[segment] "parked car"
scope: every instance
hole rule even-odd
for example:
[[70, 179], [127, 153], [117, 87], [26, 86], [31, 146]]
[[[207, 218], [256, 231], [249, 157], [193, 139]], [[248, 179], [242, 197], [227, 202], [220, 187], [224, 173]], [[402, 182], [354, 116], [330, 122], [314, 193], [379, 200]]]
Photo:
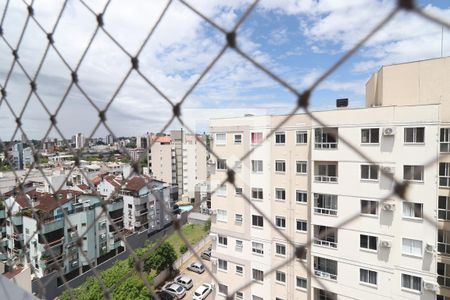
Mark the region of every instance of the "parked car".
[[182, 299], [186, 294], [186, 289], [182, 286], [179, 284], [174, 282], [170, 282], [164, 286], [162, 290], [167, 292], [171, 294], [177, 298], [175, 299]]
[[164, 291], [160, 291], [155, 294], [159, 297], [160, 300], [172, 300], [177, 299], [177, 297], [173, 295], [168, 292]]
[[210, 261], [211, 257], [211, 250], [207, 250], [201, 253], [201, 258], [206, 260]]
[[191, 289], [193, 285], [193, 283], [192, 279], [186, 276], [180, 275], [175, 278], [174, 282], [177, 283], [182, 286], [187, 290]]
[[200, 274], [204, 272], [205, 270], [204, 266], [200, 263], [198, 262], [194, 262], [196, 263], [192, 263], [188, 268], [188, 270], [195, 272]]
[[207, 283], [204, 283], [198, 287], [194, 293], [193, 298], [193, 300], [202, 300], [204, 299], [211, 293], [212, 289], [212, 285]]

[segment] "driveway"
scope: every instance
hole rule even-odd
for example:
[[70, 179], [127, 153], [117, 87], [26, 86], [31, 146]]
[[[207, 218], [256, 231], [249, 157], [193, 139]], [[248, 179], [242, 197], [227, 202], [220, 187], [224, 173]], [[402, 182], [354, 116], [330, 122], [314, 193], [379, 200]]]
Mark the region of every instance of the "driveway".
[[[184, 299], [189, 300], [193, 299], [193, 294], [198, 287], [203, 283], [210, 283], [214, 282], [206, 270], [202, 274], [198, 274], [194, 272], [187, 270], [187, 267], [192, 263], [198, 261], [194, 256], [181, 266], [180, 270], [180, 274], [190, 277], [193, 281], [193, 287], [187, 291], [186, 296]], [[202, 260], [201, 263], [203, 263], [205, 267], [211, 270], [211, 261]], [[212, 291], [206, 299], [210, 300], [214, 299], [214, 291]], [[209, 244], [202, 249], [198, 253], [199, 255], [208, 248]]]

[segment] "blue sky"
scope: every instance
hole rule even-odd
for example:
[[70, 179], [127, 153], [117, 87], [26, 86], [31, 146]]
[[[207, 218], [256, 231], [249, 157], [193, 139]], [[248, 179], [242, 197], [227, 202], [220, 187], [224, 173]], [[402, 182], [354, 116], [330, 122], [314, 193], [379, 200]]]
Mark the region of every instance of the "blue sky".
[[[299, 90], [305, 89], [347, 51], [391, 10], [396, 1], [380, 0], [302, 0], [298, 1], [269, 0], [261, 2], [239, 29], [237, 42], [245, 52]], [[336, 72], [320, 85], [312, 96], [312, 109], [331, 109], [337, 98], [349, 98], [351, 106], [364, 106], [364, 84], [373, 72], [379, 69], [380, 65], [440, 57], [441, 27], [431, 23], [414, 14], [401, 12], [382, 30]], [[155, 33], [140, 54], [140, 71], [174, 102], [178, 102], [224, 44], [224, 36], [178, 1], [174, 1]], [[228, 50], [183, 104], [183, 117], [189, 126], [199, 131], [205, 131], [208, 118], [232, 116], [241, 116], [245, 114], [285, 113], [293, 107], [296, 100], [294, 96], [234, 52]], [[171, 106], [134, 72], [125, 83], [107, 113], [108, 124], [117, 135], [135, 135], [159, 131], [171, 116]], [[78, 73], [83, 90], [100, 109], [104, 108], [129, 68], [129, 58], [101, 31], [83, 61]], [[135, 54], [167, 1], [117, 1], [113, 0], [105, 13], [105, 28], [128, 52]], [[96, 26], [95, 17], [77, 1], [70, 1], [55, 32], [55, 45], [70, 66], [75, 66]], [[38, 92], [50, 111], [54, 112], [70, 81], [70, 72], [51, 48], [38, 77]], [[79, 90], [73, 89], [58, 114], [58, 125], [66, 137], [76, 132], [91, 133], [99, 117]], [[236, 1], [192, 0], [188, 2], [225, 29], [231, 29], [250, 1]], [[32, 21], [28, 26], [19, 52], [21, 62], [29, 75], [35, 73], [46, 46], [46, 37]], [[23, 115], [23, 128], [31, 138], [42, 138], [50, 125], [47, 114], [34, 95]], [[29, 90], [25, 74], [16, 66], [7, 85], [8, 101], [16, 114], [20, 114]], [[16, 44], [26, 17], [26, 6], [19, 1], [12, 4], [3, 25], [5, 36], [12, 45]], [[51, 30], [61, 6], [58, 1], [42, 0], [35, 4], [36, 17], [47, 31]], [[0, 136], [4, 141], [12, 138], [15, 123], [9, 108], [3, 102], [0, 106]], [[450, 3], [446, 1], [419, 1], [426, 11], [450, 21]], [[0, 82], [4, 85], [12, 57], [6, 45], [0, 40]], [[444, 30], [444, 55], [450, 55], [450, 31]], [[97, 14], [103, 9], [105, 1], [86, 1]], [[108, 132], [101, 126], [93, 136], [103, 136]], [[60, 137], [53, 129], [49, 136]], [[174, 122], [170, 128], [177, 128], [181, 125]]]

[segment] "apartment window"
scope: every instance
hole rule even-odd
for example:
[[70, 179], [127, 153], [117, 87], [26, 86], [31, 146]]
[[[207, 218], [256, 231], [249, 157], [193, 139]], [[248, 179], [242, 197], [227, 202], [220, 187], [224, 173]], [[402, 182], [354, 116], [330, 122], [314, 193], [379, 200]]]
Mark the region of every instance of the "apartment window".
[[243, 218], [242, 214], [235, 214], [235, 223], [240, 224], [242, 224], [243, 220]]
[[236, 240], [235, 243], [236, 243], [235, 247], [237, 251], [241, 251], [243, 247], [243, 241], [241, 240]]
[[226, 134], [224, 133], [216, 133], [215, 138], [216, 136], [216, 145], [226, 145]]
[[306, 191], [296, 190], [296, 202], [299, 203], [307, 203], [307, 193]]
[[225, 183], [221, 186], [218, 186], [216, 192], [217, 196], [221, 196], [223, 197], [227, 196], [227, 189]]
[[241, 275], [243, 274], [243, 267], [239, 265], [236, 265], [235, 270], [236, 274]]
[[275, 171], [278, 172], [285, 172], [286, 170], [286, 164], [284, 160], [276, 160], [275, 163]]
[[450, 163], [439, 163], [439, 186], [444, 187], [450, 187]]
[[296, 144], [307, 144], [307, 132], [305, 131], [297, 131], [296, 134]]
[[404, 131], [404, 142], [407, 143], [424, 143], [424, 134], [425, 128], [423, 127], [417, 127], [415, 128], [405, 128]]
[[261, 227], [263, 227], [264, 220], [262, 216], [254, 215], [252, 215], [252, 226]]
[[450, 197], [444, 196], [439, 196], [438, 201], [438, 219], [450, 221]]
[[436, 295], [436, 300], [450, 300], [450, 297], [448, 297], [440, 295]]
[[336, 228], [326, 226], [318, 225], [314, 225], [314, 244], [319, 245], [326, 247], [333, 248], [337, 248], [338, 236], [338, 232]]
[[410, 218], [416, 218], [421, 219], [422, 217], [423, 204], [419, 203], [405, 202], [403, 202], [403, 217]]
[[422, 242], [423, 241], [404, 238], [402, 240], [402, 253], [404, 254], [416, 256], [422, 256]]
[[307, 289], [307, 279], [302, 277], [296, 276], [296, 287], [299, 288], [303, 289]]
[[219, 294], [226, 295], [228, 295], [228, 288], [227, 286], [220, 283], [218, 284], [219, 286]]
[[440, 131], [440, 152], [450, 152], [450, 128], [441, 128]]
[[403, 288], [410, 289], [414, 290], [421, 291], [422, 281], [423, 280], [419, 277], [411, 275], [406, 274], [402, 274], [401, 283], [401, 287]]
[[226, 260], [218, 259], [218, 269], [225, 271], [227, 271], [228, 265], [227, 266], [227, 262]]
[[256, 281], [261, 281], [261, 283], [264, 279], [264, 272], [260, 270], [256, 269], [252, 269], [252, 279]]
[[275, 143], [278, 144], [285, 144], [286, 140], [286, 136], [284, 132], [276, 132], [275, 135]]
[[361, 143], [366, 144], [378, 144], [379, 142], [379, 128], [370, 128], [368, 129], [361, 129]]
[[438, 276], [437, 280], [439, 285], [442, 286], [449, 288], [450, 288], [450, 265], [448, 264], [438, 262], [437, 265], [437, 272]]
[[252, 300], [265, 300], [263, 298], [253, 295], [252, 296]]
[[227, 222], [228, 221], [227, 216], [227, 212], [226, 210], [218, 209], [217, 212], [217, 221], [223, 222]]
[[240, 300], [244, 299], [243, 293], [239, 291], [240, 292], [236, 292], [235, 297], [236, 300]]
[[242, 142], [242, 135], [240, 134], [235, 134], [234, 137], [234, 144], [241, 144]]
[[285, 217], [277, 216], [276, 215], [275, 222], [276, 226], [279, 228], [285, 229], [286, 227], [286, 221]]
[[366, 215], [377, 215], [378, 206], [378, 202], [377, 201], [365, 200], [361, 200], [361, 214]]
[[424, 169], [424, 167], [423, 166], [419, 166], [405, 165], [403, 168], [404, 180], [411, 181], [423, 181]]
[[263, 171], [263, 161], [261, 160], [251, 160], [252, 168], [252, 172], [257, 173], [262, 173]]
[[336, 294], [332, 292], [327, 291], [320, 289], [314, 288], [316, 297], [315, 299], [320, 300], [337, 300], [337, 294]]
[[228, 240], [226, 236], [223, 236], [219, 235], [218, 238], [218, 244], [223, 246], [227, 246], [228, 242]]
[[360, 282], [366, 283], [374, 285], [377, 285], [377, 272], [361, 268], [360, 271]]
[[285, 273], [280, 271], [276, 271], [276, 281], [280, 283], [285, 283], [286, 281], [286, 275]]
[[321, 194], [314, 194], [314, 212], [320, 214], [333, 215], [337, 215], [337, 195]]
[[450, 255], [450, 231], [438, 229], [438, 236], [437, 251], [444, 254]]
[[263, 255], [264, 253], [264, 245], [262, 243], [256, 242], [252, 242], [252, 252], [258, 254]]
[[253, 188], [251, 189], [252, 195], [252, 199], [257, 200], [263, 200], [263, 189], [261, 188]]
[[372, 250], [377, 250], [377, 242], [378, 238], [374, 236], [366, 235], [362, 235], [361, 233], [360, 238], [360, 248]]
[[379, 166], [377, 165], [361, 165], [361, 179], [368, 180], [378, 180], [378, 176]]
[[263, 140], [263, 133], [261, 132], [252, 132], [251, 135], [251, 144], [254, 145], [260, 144]]
[[276, 254], [284, 256], [286, 255], [286, 245], [278, 243], [276, 243], [275, 246]]
[[299, 231], [303, 232], [307, 232], [307, 222], [306, 220], [302, 220], [298, 219], [297, 221], [296, 219], [296, 230]]
[[276, 188], [275, 191], [275, 196], [276, 200], [286, 200], [286, 192], [284, 188]]
[[225, 170], [227, 169], [226, 164], [226, 159], [218, 159], [217, 161], [217, 165], [216, 169], [219, 170]]
[[236, 187], [235, 190], [235, 195], [237, 196], [241, 196], [242, 194], [243, 189], [240, 187]]
[[297, 161], [296, 164], [296, 173], [299, 174], [307, 174], [307, 162], [305, 161]]

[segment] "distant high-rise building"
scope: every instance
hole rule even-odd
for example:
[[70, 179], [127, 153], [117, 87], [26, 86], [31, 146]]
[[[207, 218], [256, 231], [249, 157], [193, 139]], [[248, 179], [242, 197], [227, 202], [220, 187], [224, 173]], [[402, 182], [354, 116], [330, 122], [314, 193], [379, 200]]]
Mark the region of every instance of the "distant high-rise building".
[[85, 143], [85, 139], [82, 133], [77, 133], [75, 136], [75, 147], [76, 149], [80, 149], [84, 147]]

